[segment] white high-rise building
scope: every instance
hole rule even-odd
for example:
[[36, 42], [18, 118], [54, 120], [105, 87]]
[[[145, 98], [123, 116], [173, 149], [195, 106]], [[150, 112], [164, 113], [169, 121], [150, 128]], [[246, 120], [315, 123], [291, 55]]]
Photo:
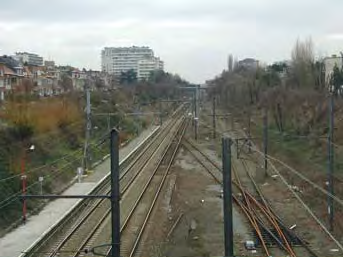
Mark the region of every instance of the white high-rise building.
[[102, 50], [101, 55], [102, 67], [102, 71], [119, 77], [121, 73], [133, 69], [137, 74], [138, 79], [145, 79], [149, 76], [151, 71], [163, 69], [163, 62], [158, 58], [154, 57], [154, 51], [148, 47], [143, 47], [133, 46], [131, 47], [106, 47]]
[[15, 59], [23, 64], [25, 64], [35, 66], [42, 66], [43, 64], [43, 57], [42, 57], [38, 55], [33, 53], [23, 52], [17, 52], [15, 56], [14, 57]]
[[164, 69], [164, 65], [163, 61], [159, 60], [161, 59], [157, 57], [151, 57], [153, 58], [143, 59], [138, 61], [138, 65], [137, 76], [138, 80], [141, 80], [148, 79], [151, 73], [152, 72], [158, 70], [162, 70]]

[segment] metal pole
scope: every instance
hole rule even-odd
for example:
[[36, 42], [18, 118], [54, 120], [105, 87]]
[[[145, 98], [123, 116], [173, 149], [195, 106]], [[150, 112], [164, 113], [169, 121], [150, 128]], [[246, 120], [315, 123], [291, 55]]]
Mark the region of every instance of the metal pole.
[[191, 119], [192, 121], [192, 127], [196, 128], [195, 127], [195, 92], [191, 91], [193, 92], [192, 96], [191, 107], [192, 117], [191, 115], [192, 119]]
[[231, 181], [232, 183], [231, 172], [231, 150], [232, 140], [229, 138], [222, 138], [222, 146], [223, 178], [223, 190], [224, 194], [223, 197], [224, 219], [224, 230], [225, 252], [225, 256], [233, 256], [233, 232], [232, 209], [232, 186]]
[[239, 141], [240, 140], [236, 139], [236, 159], [239, 159]]
[[231, 130], [234, 130], [235, 124], [233, 112], [233, 111], [232, 109], [231, 116]]
[[[22, 189], [22, 193], [24, 197], [26, 194], [26, 182], [27, 176], [25, 174], [25, 157], [26, 153], [25, 148], [22, 152], [21, 163], [21, 171]], [[22, 219], [23, 223], [26, 223], [26, 219], [27, 205], [25, 197], [23, 200], [22, 211]]]
[[43, 183], [44, 177], [42, 176], [39, 177], [40, 189], [40, 195], [43, 195]]
[[216, 139], [216, 99], [217, 98], [213, 97], [213, 139]]
[[248, 114], [248, 148], [250, 154], [251, 152], [251, 111], [249, 107]]
[[[333, 138], [334, 118], [334, 97], [332, 93], [330, 96], [330, 104], [329, 113], [330, 111], [329, 120], [329, 125], [328, 146], [328, 159], [329, 163], [328, 168], [328, 186], [330, 194], [334, 194], [333, 176], [334, 168], [334, 159]], [[329, 228], [332, 232], [334, 228], [333, 224], [334, 220], [334, 212], [333, 199], [329, 195], [328, 199], [328, 203], [329, 223]]]
[[194, 116], [195, 114], [194, 121], [195, 137], [196, 142], [198, 138], [198, 117], [197, 102], [197, 97], [198, 87], [196, 87], [194, 101]]
[[268, 164], [267, 158], [268, 152], [268, 114], [267, 109], [264, 110], [263, 121], [263, 141], [264, 159], [264, 164], [265, 176], [269, 175], [268, 174], [267, 172]]
[[111, 128], [111, 118], [110, 113], [108, 113], [107, 120], [107, 128], [109, 132]]
[[112, 225], [111, 223], [112, 238], [111, 242], [112, 246], [111, 257], [120, 257], [120, 207], [119, 176], [119, 134], [116, 129], [112, 129], [111, 134], [110, 146], [111, 160], [111, 217]]
[[159, 118], [160, 120], [159, 119], [160, 125], [161, 127], [163, 122], [162, 113], [162, 100], [160, 100], [159, 103], [159, 111], [160, 113]]
[[85, 143], [84, 148], [83, 167], [84, 171], [86, 171], [88, 167], [89, 149], [89, 142], [91, 126], [91, 116], [90, 118], [91, 113], [90, 96], [90, 89], [88, 85], [88, 84], [85, 85], [86, 89], [86, 126]]

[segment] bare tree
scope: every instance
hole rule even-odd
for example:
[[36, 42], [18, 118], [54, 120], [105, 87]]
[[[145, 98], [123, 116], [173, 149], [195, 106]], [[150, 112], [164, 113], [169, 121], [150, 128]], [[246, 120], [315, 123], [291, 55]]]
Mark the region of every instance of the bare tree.
[[315, 65], [313, 45], [312, 39], [309, 38], [304, 41], [301, 41], [298, 39], [292, 51], [291, 58], [292, 58], [291, 71], [291, 83], [294, 83], [297, 88], [315, 88], [315, 81], [316, 83], [315, 74]]
[[234, 63], [233, 55], [231, 54], [229, 54], [228, 59], [228, 71], [231, 72], [233, 71], [233, 67]]

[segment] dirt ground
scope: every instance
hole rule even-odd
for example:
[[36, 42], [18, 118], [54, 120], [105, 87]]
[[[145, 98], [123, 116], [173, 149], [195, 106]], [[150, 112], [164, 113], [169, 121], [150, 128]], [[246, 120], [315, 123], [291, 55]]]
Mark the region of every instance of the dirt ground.
[[[221, 196], [221, 186], [217, 184], [209, 174], [193, 156], [185, 148], [181, 147], [171, 171], [167, 182], [164, 189], [164, 194], [159, 201], [148, 227], [148, 232], [143, 240], [143, 247], [139, 250], [140, 256], [166, 256], [170, 257], [189, 256], [224, 256], [223, 211], [223, 204]], [[239, 210], [234, 208], [233, 213], [235, 252], [237, 256], [256, 256], [245, 250], [243, 243], [247, 240], [252, 240], [252, 234], [250, 229]], [[203, 146], [207, 153], [215, 160], [220, 162], [214, 147], [210, 144], [204, 144]], [[191, 136], [191, 127], [186, 136]]]
[[[279, 177], [271, 177], [274, 175], [273, 171], [269, 169], [270, 176], [266, 178], [257, 174], [258, 183], [264, 195], [275, 211], [281, 217], [285, 224], [289, 227], [293, 225], [297, 225], [295, 232], [303, 239], [307, 241], [312, 250], [320, 256], [343, 256], [342, 252], [336, 252], [337, 247], [333, 242], [323, 231], [294, 196], [288, 188], [284, 185]], [[306, 187], [298, 187], [306, 192], [299, 195], [306, 201], [303, 197], [306, 193], [308, 199], [317, 203], [320, 207], [325, 209], [325, 203], [320, 204], [321, 200], [317, 198], [318, 194]], [[261, 172], [261, 163], [252, 162], [250, 156], [242, 154], [240, 158], [245, 160], [245, 161], [253, 172], [257, 173]], [[231, 124], [222, 119], [217, 119], [219, 131], [228, 131], [228, 134], [234, 135], [235, 131], [231, 131]], [[295, 247], [295, 251], [299, 257], [308, 256], [310, 255], [300, 247]], [[239, 124], [235, 123], [235, 130], [239, 130]], [[243, 171], [239, 176], [246, 176]]]
[[[223, 256], [224, 249], [223, 232], [222, 200], [220, 197], [221, 189], [207, 172], [185, 148], [181, 148], [175, 161], [164, 189], [164, 194], [159, 201], [148, 227], [141, 249], [139, 250], [140, 256], [166, 256], [170, 257], [193, 256]], [[233, 163], [244, 185], [252, 190], [252, 185], [242, 164], [242, 158], [250, 172], [255, 178], [271, 206], [282, 219], [286, 226], [296, 225], [295, 231], [311, 248], [319, 256], [343, 256], [342, 252], [336, 252], [337, 247], [310, 216], [278, 177], [268, 177], [260, 176], [261, 170], [261, 165], [248, 155], [241, 154], [239, 160], [233, 147]], [[251, 226], [239, 207], [234, 206], [234, 232], [235, 256], [264, 256], [261, 248], [257, 248], [257, 253], [248, 252], [244, 247], [244, 241], [253, 239]], [[216, 140], [212, 140], [212, 133], [210, 129], [200, 124], [199, 129], [198, 145], [214, 160], [220, 164], [221, 137], [219, 134]], [[240, 131], [238, 123], [228, 122], [224, 119], [218, 119], [217, 124], [218, 130], [227, 131], [230, 136], [238, 136], [230, 129], [233, 123], [236, 130]], [[297, 256], [302, 257], [311, 256], [303, 247], [294, 247]], [[286, 257], [285, 253], [276, 248], [270, 249], [273, 257]], [[186, 135], [188, 137], [193, 137], [193, 129], [190, 127]], [[204, 121], [210, 124], [210, 117], [204, 112]]]
[[[144, 249], [141, 256], [166, 256], [170, 257], [183, 256], [218, 256], [223, 255], [223, 231], [222, 202], [220, 196], [220, 187], [213, 182], [209, 175], [202, 171], [203, 168], [192, 157], [184, 148], [181, 148], [166, 184], [164, 197], [159, 201], [159, 205], [153, 216], [153, 220], [149, 226], [149, 237], [144, 242]], [[178, 223], [175, 225], [177, 219]]]

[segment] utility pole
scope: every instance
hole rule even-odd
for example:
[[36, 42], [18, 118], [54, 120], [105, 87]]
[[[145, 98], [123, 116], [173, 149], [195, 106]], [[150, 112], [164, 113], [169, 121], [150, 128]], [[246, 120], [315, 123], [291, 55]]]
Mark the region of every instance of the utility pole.
[[[34, 147], [36, 146], [32, 145], [28, 149], [23, 146], [22, 154], [21, 155], [21, 171], [22, 189], [22, 195], [25, 196], [27, 191], [27, 176], [25, 173], [25, 169], [27, 158], [27, 151], [32, 151], [36, 148]], [[23, 198], [22, 213], [22, 220], [25, 225], [27, 218], [27, 203], [25, 198]]]
[[111, 216], [111, 226], [112, 238], [111, 243], [112, 247], [111, 254], [112, 257], [120, 257], [120, 200], [119, 177], [119, 134], [117, 130], [113, 129], [111, 132], [110, 146], [111, 160], [111, 211], [112, 209]]
[[231, 163], [231, 150], [232, 140], [229, 138], [222, 138], [222, 149], [223, 181], [223, 199], [224, 221], [224, 230], [225, 252], [225, 256], [229, 257], [233, 257], [233, 231], [232, 208], [232, 186]]
[[90, 88], [88, 83], [87, 80], [85, 85], [86, 95], [86, 129], [84, 149], [83, 164], [83, 169], [85, 173], [88, 168], [89, 154], [89, 144], [91, 129], [91, 113], [90, 94]]
[[[330, 103], [329, 112], [329, 125], [328, 146], [328, 190], [332, 196], [334, 193], [333, 177], [334, 167], [334, 154], [333, 141], [334, 119], [334, 98], [333, 93], [331, 93], [329, 99]], [[333, 224], [334, 220], [334, 211], [333, 200], [331, 196], [328, 196], [328, 202], [329, 224], [329, 228], [332, 232], [334, 228]]]
[[249, 106], [248, 115], [248, 145], [249, 153], [251, 153], [251, 110]]
[[265, 176], [268, 176], [267, 170], [268, 166], [267, 168], [268, 163], [267, 159], [268, 151], [268, 113], [267, 108], [264, 109], [263, 122], [263, 141], [264, 159], [264, 164]]
[[107, 131], [110, 131], [111, 129], [111, 117], [110, 113], [108, 113], [107, 118]]
[[[24, 149], [22, 154], [21, 161], [21, 171], [22, 189], [22, 195], [26, 196], [26, 191], [27, 175], [25, 175], [25, 169], [26, 153], [26, 149]], [[24, 224], [26, 223], [26, 219], [27, 219], [26, 215], [27, 209], [26, 199], [24, 197], [23, 201], [22, 212], [22, 219]]]
[[196, 87], [194, 101], [194, 123], [195, 137], [196, 142], [198, 138], [198, 118], [199, 120], [198, 113], [198, 87]]
[[163, 123], [162, 110], [162, 101], [160, 98], [159, 103], [159, 121], [161, 127]]
[[216, 97], [213, 97], [212, 101], [213, 105], [213, 114], [212, 112], [213, 118], [213, 139], [216, 139]]

